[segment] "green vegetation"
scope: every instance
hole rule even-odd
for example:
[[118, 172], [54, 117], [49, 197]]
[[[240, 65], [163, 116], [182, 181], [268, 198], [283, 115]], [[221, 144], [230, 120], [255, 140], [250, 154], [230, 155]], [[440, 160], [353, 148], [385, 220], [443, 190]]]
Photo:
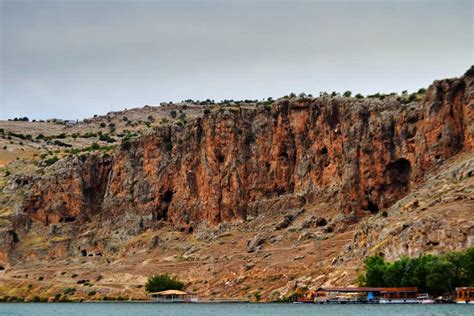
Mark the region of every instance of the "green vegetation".
[[122, 138], [121, 146], [121, 150], [127, 151], [130, 150], [131, 146], [131, 141], [130, 143], [129, 139], [125, 138], [123, 140]]
[[156, 274], [149, 277], [145, 285], [146, 291], [151, 292], [156, 292], [168, 290], [181, 290], [184, 288], [185, 284], [177, 279], [177, 278], [168, 274]]
[[417, 258], [411, 258], [405, 257], [393, 262], [386, 262], [382, 256], [378, 255], [369, 257], [364, 261], [365, 269], [358, 277], [357, 282], [362, 286], [389, 287], [401, 287], [416, 286], [420, 292], [427, 292], [434, 295], [438, 295], [448, 293], [453, 293], [456, 286], [474, 286], [474, 246], [462, 252], [452, 252], [442, 255], [425, 254]]
[[12, 131], [8, 132], [8, 135], [14, 137], [22, 139], [22, 140], [31, 139], [31, 135], [24, 135], [19, 133], [11, 132]]
[[261, 293], [257, 291], [253, 293], [253, 296], [257, 302], [260, 301], [261, 297]]
[[104, 141], [108, 143], [114, 143], [116, 140], [108, 135], [109, 134], [103, 134], [99, 136], [99, 140], [102, 141]]
[[58, 157], [54, 156], [48, 159], [44, 160], [44, 163], [47, 165], [45, 166], [50, 166], [57, 162], [59, 159]]
[[63, 293], [65, 295], [69, 295], [69, 294], [73, 295], [76, 291], [76, 288], [66, 287], [68, 288], [64, 288]]

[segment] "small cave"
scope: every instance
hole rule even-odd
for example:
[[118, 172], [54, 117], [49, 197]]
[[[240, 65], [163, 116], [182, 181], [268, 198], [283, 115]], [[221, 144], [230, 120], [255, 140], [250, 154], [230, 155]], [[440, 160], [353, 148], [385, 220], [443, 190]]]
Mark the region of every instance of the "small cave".
[[10, 236], [11, 236], [12, 240], [14, 243], [18, 243], [20, 240], [18, 235], [16, 231], [12, 230], [11, 230], [9, 231], [8, 232]]
[[340, 117], [339, 109], [337, 105], [335, 104], [334, 103], [331, 107], [329, 112], [327, 113], [326, 114], [324, 118], [325, 122], [333, 129], [339, 124], [340, 120], [339, 115]]
[[81, 251], [80, 249], [81, 255], [81, 256], [86, 257], [87, 255], [87, 250], [86, 249], [82, 249]]
[[407, 159], [402, 158], [390, 163], [386, 167], [385, 174], [388, 178], [390, 183], [396, 188], [404, 188], [408, 185], [410, 180], [411, 166], [410, 162]]
[[369, 200], [367, 203], [367, 210], [368, 210], [372, 213], [370, 214], [374, 214], [378, 213], [379, 209], [378, 205], [373, 202], [374, 201]]
[[64, 222], [67, 223], [73, 222], [77, 219], [76, 218], [75, 216], [67, 216], [64, 218]]
[[19, 178], [15, 180], [15, 183], [19, 186], [23, 186], [28, 184], [29, 183], [28, 179], [20, 178]]
[[282, 187], [275, 187], [274, 189], [274, 193], [278, 196], [286, 193], [287, 189], [286, 191], [286, 188]]
[[321, 155], [326, 155], [328, 154], [328, 150], [326, 146], [322, 147], [321, 149], [319, 149], [318, 153]]
[[88, 201], [90, 203], [94, 203], [97, 199], [97, 190], [91, 187], [87, 187], [83, 188], [83, 195], [87, 202]]
[[288, 153], [284, 151], [283, 151], [279, 153], [279, 158], [288, 159]]
[[0, 266], [0, 271], [2, 271], [6, 269], [2, 266]]
[[171, 203], [173, 196], [173, 192], [171, 191], [166, 191], [164, 195], [163, 196], [162, 201], [163, 201], [169, 204]]
[[223, 163], [225, 159], [224, 155], [219, 151], [216, 151], [215, 156], [216, 154], [216, 158], [219, 163]]
[[173, 198], [173, 192], [168, 190], [162, 195], [160, 203], [156, 210], [153, 213], [153, 220], [156, 220], [167, 219], [168, 215], [168, 210]]

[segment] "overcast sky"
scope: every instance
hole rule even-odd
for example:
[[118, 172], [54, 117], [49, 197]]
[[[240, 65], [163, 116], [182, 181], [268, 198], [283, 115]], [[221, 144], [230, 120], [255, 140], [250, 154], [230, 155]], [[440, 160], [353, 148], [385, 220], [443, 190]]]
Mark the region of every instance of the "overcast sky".
[[462, 75], [473, 63], [473, 1], [223, 1], [135, 1], [87, 0], [81, 1], [1, 0], [0, 120], [22, 115], [32, 118], [82, 118], [110, 111], [185, 99], [237, 99], [277, 97], [293, 92], [346, 91], [368, 93], [413, 90], [429, 85], [433, 80]]

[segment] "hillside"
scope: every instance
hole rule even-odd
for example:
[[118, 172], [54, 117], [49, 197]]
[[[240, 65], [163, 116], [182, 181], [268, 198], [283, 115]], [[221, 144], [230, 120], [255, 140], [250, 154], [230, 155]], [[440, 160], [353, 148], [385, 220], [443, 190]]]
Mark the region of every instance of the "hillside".
[[364, 98], [334, 95], [284, 97], [274, 101], [187, 102], [115, 112], [74, 123], [1, 121], [0, 160], [4, 170], [0, 183], [0, 295], [52, 298], [66, 288], [76, 288], [67, 297], [98, 299], [104, 297], [144, 298], [143, 284], [149, 274], [159, 272], [179, 274], [188, 284], [187, 289], [206, 297], [252, 298], [257, 291], [266, 300], [281, 298], [301, 287], [353, 284], [364, 257], [380, 252], [390, 259], [428, 251], [438, 253], [474, 246], [474, 67], [463, 76], [434, 82], [429, 88], [413, 95], [376, 95]]

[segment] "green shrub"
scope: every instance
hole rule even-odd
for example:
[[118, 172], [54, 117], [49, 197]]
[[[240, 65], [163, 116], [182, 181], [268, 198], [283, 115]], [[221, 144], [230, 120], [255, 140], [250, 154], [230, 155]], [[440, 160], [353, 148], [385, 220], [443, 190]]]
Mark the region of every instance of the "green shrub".
[[94, 143], [89, 147], [91, 151], [92, 150], [99, 150], [101, 148], [99, 144], [95, 143]]
[[414, 93], [410, 95], [408, 99], [409, 102], [412, 102], [417, 100], [417, 95]]
[[181, 290], [184, 288], [185, 284], [177, 279], [177, 278], [168, 274], [156, 274], [149, 277], [145, 285], [146, 291], [151, 292], [156, 292], [168, 290]]
[[58, 157], [54, 156], [50, 158], [45, 160], [44, 161], [46, 165], [46, 166], [50, 166], [57, 162], [59, 159]]
[[253, 295], [255, 299], [257, 302], [260, 301], [261, 297], [261, 293], [257, 291], [253, 293]]
[[356, 100], [357, 99], [363, 99], [364, 97], [362, 94], [358, 93], [355, 95]]
[[212, 111], [208, 108], [205, 108], [204, 110], [204, 114], [207, 115]]
[[170, 111], [170, 114], [172, 118], [176, 118], [177, 116], [177, 112], [175, 110], [171, 110], [173, 111]]
[[348, 90], [347, 92], [346, 90], [343, 94], [344, 97], [351, 97], [352, 93], [352, 92]]
[[112, 143], [116, 141], [115, 139], [111, 137], [107, 134], [103, 134], [99, 136], [99, 140], [102, 141], [109, 142], [107, 143]]
[[[19, 138], [23, 140], [27, 139], [28, 138], [24, 135], [20, 133], [10, 132], [8, 132], [9, 137], [10, 136]], [[9, 139], [11, 139], [10, 137]]]
[[65, 295], [69, 295], [69, 294], [73, 295], [76, 291], [76, 288], [75, 288], [67, 287], [69, 288], [64, 288], [63, 293]]

